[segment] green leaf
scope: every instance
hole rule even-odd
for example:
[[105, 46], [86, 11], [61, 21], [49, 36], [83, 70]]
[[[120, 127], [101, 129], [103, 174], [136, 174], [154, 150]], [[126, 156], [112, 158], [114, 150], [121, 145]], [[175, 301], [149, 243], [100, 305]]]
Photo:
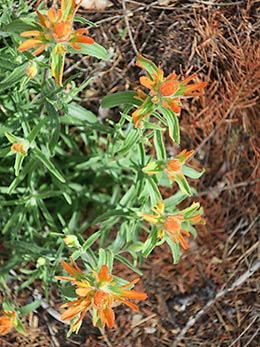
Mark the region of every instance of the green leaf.
[[200, 203], [198, 202], [196, 203], [192, 203], [192, 205], [187, 208], [183, 210], [182, 209], [182, 213], [184, 217], [184, 218], [189, 217], [191, 215], [200, 208]]
[[[62, 86], [62, 81], [63, 73], [65, 58], [65, 53], [61, 51], [63, 50], [63, 46], [61, 45], [57, 45], [51, 52], [51, 67], [52, 75], [55, 79], [56, 83], [60, 86]], [[59, 50], [60, 48], [60, 52]]]
[[5, 135], [9, 142], [12, 143], [19, 142], [20, 140], [20, 138], [16, 137], [16, 136], [9, 132], [5, 132]]
[[27, 162], [27, 163], [24, 167], [19, 175], [11, 184], [8, 189], [8, 194], [11, 194], [13, 191], [17, 186], [24, 178], [29, 172], [32, 172], [37, 165], [37, 163], [33, 160], [31, 160]]
[[82, 247], [84, 251], [85, 251], [94, 244], [94, 243], [99, 237], [102, 232], [102, 230], [100, 230], [96, 232], [87, 239], [84, 243]]
[[[101, 106], [104, 108], [111, 108], [123, 105], [125, 104], [136, 105], [138, 104], [138, 100], [134, 98], [138, 95], [136, 92], [132, 91], [126, 91], [124, 92], [120, 92], [112, 94], [107, 95], [103, 98], [101, 102]], [[140, 101], [139, 104], [141, 104]]]
[[94, 22], [90, 21], [85, 18], [79, 16], [75, 16], [74, 18], [74, 22], [78, 22], [84, 24], [86, 24], [90, 26], [95, 27], [97, 26]]
[[192, 168], [188, 167], [184, 165], [183, 164], [181, 172], [186, 176], [193, 179], [197, 179], [201, 177], [205, 171], [205, 169], [202, 170], [202, 172], [199, 172]]
[[72, 117], [83, 122], [94, 123], [98, 122], [97, 118], [96, 118], [95, 114], [81, 106], [73, 102], [68, 105], [68, 115]]
[[9, 88], [16, 84], [18, 82], [25, 76], [26, 72], [26, 64], [22, 64], [14, 69], [5, 79], [0, 82], [0, 90], [5, 90], [3, 89]]
[[129, 261], [125, 258], [119, 255], [116, 255], [115, 258], [116, 259], [118, 260], [125, 265], [130, 269], [135, 272], [141, 276], [144, 274]]
[[16, 64], [12, 61], [5, 59], [7, 58], [1, 57], [0, 58], [0, 68], [5, 70], [12, 71], [17, 67], [17, 64]]
[[30, 143], [33, 142], [43, 126], [47, 121], [47, 118], [43, 118], [42, 120], [38, 122], [38, 123], [30, 133], [27, 138], [27, 139]]
[[123, 209], [116, 209], [114, 210], [110, 210], [104, 213], [95, 219], [92, 223], [94, 225], [100, 223], [105, 220], [111, 217], [115, 217], [126, 216], [126, 211]]
[[176, 115], [170, 108], [166, 108], [166, 109], [161, 106], [159, 106], [158, 109], [161, 114], [166, 118], [168, 124], [169, 130], [169, 134], [171, 139], [178, 144], [180, 143], [180, 137], [179, 124], [178, 119]]
[[140, 140], [140, 136], [139, 132], [135, 129], [132, 129], [128, 134], [126, 138], [122, 148], [120, 149], [118, 153], [119, 155], [123, 155], [130, 151], [130, 149], [132, 149], [134, 145], [138, 144]]
[[24, 160], [25, 156], [24, 156], [20, 153], [16, 153], [15, 165], [14, 166], [15, 172], [15, 176], [18, 176], [20, 171], [22, 167], [22, 164]]
[[164, 200], [165, 204], [165, 208], [167, 209], [175, 207], [184, 200], [186, 199], [187, 195], [180, 191], [178, 191], [178, 192], [171, 196], [171, 197]]
[[113, 250], [106, 250], [102, 248], [100, 248], [99, 251], [98, 268], [99, 272], [101, 269], [102, 265], [107, 265], [108, 267], [109, 272], [111, 273], [113, 268], [114, 255], [112, 251]]
[[95, 57], [100, 59], [107, 60], [109, 57], [109, 55], [106, 49], [102, 46], [96, 43], [92, 44], [87, 44], [79, 43], [79, 46], [83, 47], [79, 50], [73, 49], [72, 47], [68, 47], [68, 50], [70, 53], [83, 54]]
[[152, 207], [153, 206], [157, 205], [158, 201], [162, 200], [162, 198], [159, 190], [153, 178], [149, 176], [146, 176], [145, 179], [146, 180], [144, 189], [140, 197], [140, 198], [144, 197], [147, 198], [147, 195], [150, 199]]
[[165, 233], [165, 240], [170, 247], [170, 248], [172, 252], [173, 259], [173, 263], [176, 264], [178, 263], [181, 255], [180, 248], [180, 247], [178, 243], [174, 243], [171, 238], [169, 234], [167, 233]]
[[52, 156], [54, 155], [56, 146], [60, 137], [60, 119], [58, 118], [54, 118], [53, 121], [53, 128], [51, 132], [50, 141], [48, 144], [48, 147], [50, 152]]
[[164, 143], [162, 133], [160, 130], [155, 130], [154, 133], [154, 143], [156, 151], [158, 161], [159, 160], [166, 160], [167, 157]]
[[46, 167], [55, 177], [63, 183], [65, 183], [66, 180], [64, 178], [57, 169], [52, 162], [48, 159], [44, 153], [40, 151], [36, 146], [33, 150], [32, 148], [32, 150], [35, 155]]
[[156, 74], [157, 76], [158, 71], [158, 67], [150, 60], [140, 55], [137, 57], [136, 64], [136, 65], [144, 69], [148, 72], [151, 77], [152, 74]]
[[32, 20], [27, 18], [19, 18], [21, 19], [16, 19], [11, 22], [7, 24], [2, 27], [4, 31], [11, 33], [17, 32], [20, 33], [24, 31], [35, 30], [37, 29], [37, 26], [33, 24]]
[[40, 305], [41, 307], [41, 300], [36, 300], [31, 303], [22, 307], [19, 309], [19, 313], [23, 315], [29, 313], [27, 312], [31, 312], [38, 308]]
[[191, 196], [192, 194], [188, 183], [185, 177], [184, 176], [182, 177], [178, 177], [180, 176], [176, 175], [175, 180], [177, 183], [180, 189], [183, 193], [189, 195], [187, 196]]
[[150, 233], [143, 246], [142, 254], [145, 258], [148, 257], [148, 256], [156, 246], [157, 245], [158, 237], [158, 229], [155, 227], [153, 227]]
[[17, 331], [18, 332], [21, 334], [26, 335], [26, 332], [22, 323], [20, 319], [18, 318], [20, 317], [16, 317], [16, 326], [15, 328]]

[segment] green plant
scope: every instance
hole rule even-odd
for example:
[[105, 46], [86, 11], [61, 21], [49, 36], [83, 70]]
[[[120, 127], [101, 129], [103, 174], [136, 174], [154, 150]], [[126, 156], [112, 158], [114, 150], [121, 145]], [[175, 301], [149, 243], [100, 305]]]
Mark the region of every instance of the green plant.
[[[113, 327], [114, 318], [111, 307], [114, 300], [127, 303], [134, 308], [138, 308], [123, 298], [145, 299], [146, 294], [129, 294], [136, 281], [129, 282], [111, 275], [114, 261], [119, 261], [141, 276], [140, 260], [149, 255], [155, 247], [167, 242], [172, 251], [174, 264], [180, 259], [180, 245], [187, 250], [188, 245], [183, 236], [196, 235], [193, 224], [204, 223], [202, 208], [196, 203], [181, 211], [176, 206], [194, 192], [185, 177], [196, 179], [202, 174], [187, 166], [186, 162], [193, 152], [182, 151], [173, 158], [167, 158], [164, 137], [165, 131], [169, 130], [171, 141], [180, 143], [178, 116], [181, 110], [181, 97], [195, 96], [191, 92], [205, 87], [205, 83], [187, 84], [195, 74], [181, 82], [174, 73], [164, 79], [162, 70], [149, 60], [141, 56], [137, 56], [137, 65], [145, 69], [149, 76], [140, 78], [141, 84], [150, 90], [148, 94], [141, 90], [122, 92], [105, 96], [101, 103], [104, 108], [121, 107], [119, 122], [109, 121], [104, 124], [100, 123], [95, 114], [80, 105], [80, 92], [89, 86], [92, 76], [79, 85], [75, 84], [76, 76], [71, 76], [62, 82], [65, 51], [90, 55], [100, 59], [107, 59], [107, 51], [91, 39], [83, 36], [87, 29], [73, 30], [72, 23], [73, 19], [88, 25], [94, 25], [90, 22], [74, 16], [78, 6], [74, 0], [61, 0], [61, 11], [50, 9], [47, 16], [38, 11], [39, 22], [24, 1], [20, 0], [16, 12], [10, 12], [11, 0], [1, 6], [3, 10], [0, 19], [3, 44], [0, 61], [1, 88], [0, 129], [1, 184], [0, 188], [1, 236], [1, 282], [3, 287], [8, 288], [6, 281], [12, 277], [10, 270], [17, 270], [18, 291], [31, 285], [37, 278], [42, 281], [46, 300], [51, 285], [57, 285], [54, 274], [61, 271], [58, 265], [69, 255], [73, 261], [80, 258], [87, 270], [87, 275], [74, 263], [74, 268], [64, 261], [64, 269], [73, 276], [68, 279], [76, 286], [76, 291], [66, 286], [59, 287], [64, 296], [71, 301], [74, 308], [64, 319], [71, 320], [72, 325], [68, 334], [78, 330], [85, 312], [92, 311], [94, 325]], [[180, 189], [176, 194], [164, 200], [158, 186], [170, 188], [173, 182], [177, 183]], [[6, 311], [17, 312], [19, 308], [2, 308]], [[151, 157], [150, 150], [154, 145], [156, 158]], [[21, 43], [20, 36], [33, 38]], [[28, 50], [34, 47], [39, 47], [32, 55]], [[40, 304], [36, 303], [28, 308], [32, 310]], [[25, 314], [29, 310], [21, 308], [20, 313]], [[142, 241], [141, 235], [146, 235], [146, 240]], [[69, 278], [60, 275], [59, 280]], [[6, 297], [10, 295], [7, 288]]]

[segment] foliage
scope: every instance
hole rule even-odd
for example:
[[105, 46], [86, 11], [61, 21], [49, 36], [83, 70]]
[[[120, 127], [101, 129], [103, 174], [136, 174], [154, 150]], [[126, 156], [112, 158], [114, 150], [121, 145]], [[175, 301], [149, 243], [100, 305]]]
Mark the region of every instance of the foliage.
[[[176, 206], [193, 193], [186, 177], [196, 179], [202, 174], [187, 166], [186, 161], [194, 152], [185, 150], [168, 159], [165, 144], [165, 134], [168, 129], [171, 140], [176, 143], [180, 142], [178, 118], [182, 105], [181, 98], [197, 95], [189, 92], [205, 88], [205, 83], [187, 84], [196, 74], [180, 81], [174, 73], [164, 79], [162, 70], [149, 60], [141, 56], [137, 56], [137, 65], [145, 69], [150, 77], [141, 76], [141, 85], [149, 89], [148, 94], [141, 90], [122, 92], [105, 96], [101, 103], [104, 108], [120, 107], [120, 120], [101, 123], [94, 113], [80, 105], [80, 93], [87, 88], [91, 80], [91, 76], [78, 86], [75, 81], [77, 76], [71, 76], [62, 82], [65, 52], [87, 54], [103, 60], [109, 55], [104, 48], [82, 34], [87, 33], [86, 28], [73, 31], [72, 24], [77, 8], [75, 0], [61, 0], [61, 12], [49, 8], [48, 15], [37, 12], [39, 23], [31, 6], [22, 0], [16, 5], [17, 11], [9, 11], [14, 5], [11, 0], [2, 4], [2, 14], [0, 18], [2, 44], [0, 63], [1, 82], [0, 107], [0, 149], [1, 167], [0, 205], [1, 282], [5, 290], [13, 274], [12, 270], [17, 271], [18, 291], [29, 286], [36, 280], [42, 280], [46, 300], [50, 286], [56, 285], [55, 272], [61, 271], [59, 264], [70, 255], [73, 262], [79, 257], [89, 272], [96, 275], [98, 285], [93, 284], [94, 278], [83, 277], [72, 281], [76, 286], [76, 295], [80, 286], [78, 280], [83, 281], [85, 290], [71, 315], [62, 316], [73, 322], [70, 333], [79, 329], [79, 323], [90, 307], [94, 323], [101, 328], [113, 326], [112, 299], [126, 303], [123, 297], [144, 299], [146, 295], [127, 296], [133, 284], [111, 275], [114, 260], [121, 262], [141, 276], [140, 259], [149, 255], [155, 247], [167, 242], [172, 251], [174, 264], [178, 262], [181, 254], [180, 245], [185, 249], [189, 246], [182, 236], [197, 235], [193, 224], [203, 223], [203, 211], [196, 202], [182, 211]], [[1, 320], [6, 322], [5, 311], [24, 314], [38, 307], [39, 301], [30, 306], [5, 308]], [[163, 198], [160, 187], [168, 188], [175, 181], [181, 190], [167, 200]], [[68, 300], [76, 296], [66, 286], [59, 289]], [[101, 299], [89, 293], [95, 286], [102, 289]], [[64, 263], [71, 274], [77, 274], [68, 263]], [[22, 43], [20, 36], [33, 38]], [[37, 51], [31, 54], [30, 49], [38, 46]], [[155, 158], [151, 155], [153, 146], [156, 154]], [[6, 298], [12, 295], [7, 288]]]

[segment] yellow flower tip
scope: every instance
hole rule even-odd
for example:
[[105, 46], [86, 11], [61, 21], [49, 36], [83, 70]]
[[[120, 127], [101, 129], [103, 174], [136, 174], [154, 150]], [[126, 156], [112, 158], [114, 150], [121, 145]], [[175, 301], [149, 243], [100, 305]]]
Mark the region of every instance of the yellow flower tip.
[[162, 216], [164, 212], [165, 203], [163, 201], [159, 201], [157, 205], [151, 209], [154, 212], [159, 216]]
[[152, 103], [157, 104], [160, 102], [160, 98], [157, 96], [155, 96], [151, 99]]
[[142, 213], [142, 218], [146, 221], [156, 225], [157, 224], [159, 223], [159, 219], [158, 216], [155, 216], [150, 214], [144, 213], [143, 215]]
[[188, 151], [185, 149], [179, 153], [176, 157], [181, 163], [185, 163], [195, 152], [195, 150], [192, 150]]
[[141, 76], [139, 80], [140, 82], [140, 84], [149, 89], [153, 89], [153, 81], [149, 79], [149, 78], [145, 76]]
[[67, 235], [63, 240], [68, 247], [80, 248], [80, 245], [78, 241], [77, 236], [73, 235]]
[[25, 149], [23, 144], [19, 143], [14, 143], [11, 147], [11, 151], [14, 152], [19, 153], [24, 156], [27, 156], [27, 153]]
[[192, 217], [191, 220], [193, 224], [206, 224], [206, 220], [199, 214], [197, 215]]
[[26, 73], [29, 78], [32, 79], [36, 76], [37, 72], [37, 66], [35, 62], [34, 61], [30, 61], [27, 66], [26, 69]]
[[141, 122], [144, 117], [145, 119], [145, 115], [140, 115], [142, 108], [142, 106], [141, 106], [135, 110], [132, 114], [133, 121], [134, 125], [136, 128], [141, 128], [139, 129], [143, 128], [143, 126]]
[[135, 99], [143, 101], [146, 100], [147, 96], [148, 95], [141, 90], [142, 89], [137, 89], [137, 92], [138, 96], [134, 96]]

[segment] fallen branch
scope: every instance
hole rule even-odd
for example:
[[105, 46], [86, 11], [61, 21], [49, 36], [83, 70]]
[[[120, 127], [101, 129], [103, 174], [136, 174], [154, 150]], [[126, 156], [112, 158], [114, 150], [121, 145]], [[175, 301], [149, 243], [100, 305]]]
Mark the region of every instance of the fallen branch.
[[180, 341], [181, 341], [188, 331], [198, 320], [218, 299], [224, 296], [229, 292], [233, 291], [234, 289], [242, 284], [252, 275], [260, 268], [260, 261], [258, 261], [248, 270], [242, 275], [229, 287], [223, 290], [216, 294], [216, 296], [209, 301], [207, 303], [202, 309], [198, 311], [194, 317], [190, 318], [186, 325], [184, 327], [181, 331], [176, 337], [174, 342], [171, 347], [177, 347]]

